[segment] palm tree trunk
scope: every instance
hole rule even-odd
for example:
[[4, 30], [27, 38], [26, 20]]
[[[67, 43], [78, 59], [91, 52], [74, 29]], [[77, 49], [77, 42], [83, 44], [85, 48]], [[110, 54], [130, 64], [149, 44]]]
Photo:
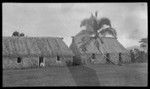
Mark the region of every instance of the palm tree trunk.
[[[97, 43], [95, 45], [100, 53], [102, 53], [102, 55], [106, 58], [107, 58], [102, 50], [99, 49], [100, 45], [98, 42], [98, 38], [101, 39], [99, 36], [95, 41]], [[114, 63], [110, 61], [113, 65]]]

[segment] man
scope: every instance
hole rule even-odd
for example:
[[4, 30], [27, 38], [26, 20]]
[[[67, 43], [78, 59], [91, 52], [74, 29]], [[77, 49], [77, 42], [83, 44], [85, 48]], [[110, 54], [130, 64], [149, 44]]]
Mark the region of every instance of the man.
[[134, 63], [135, 61], [134, 53], [133, 50], [130, 50], [131, 62]]
[[121, 53], [119, 53], [119, 61], [118, 65], [121, 66], [122, 66], [122, 62]]

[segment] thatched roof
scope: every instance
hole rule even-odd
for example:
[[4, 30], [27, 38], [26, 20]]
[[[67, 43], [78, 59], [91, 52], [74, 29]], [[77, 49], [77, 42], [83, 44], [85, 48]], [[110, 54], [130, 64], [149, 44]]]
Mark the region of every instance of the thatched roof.
[[[103, 52], [108, 53], [119, 53], [119, 52], [123, 53], [127, 53], [128, 52], [127, 48], [126, 50], [124, 46], [123, 48], [123, 46], [117, 39], [110, 37], [103, 37], [102, 39], [104, 43], [102, 44], [101, 44], [100, 48]], [[100, 41], [99, 42], [100, 44]]]
[[[128, 53], [129, 51], [124, 47], [123, 46], [116, 38], [110, 37], [102, 37], [103, 45], [100, 40], [98, 40], [100, 45], [100, 48], [99, 49], [104, 53], [120, 53], [118, 52], [124, 53]], [[73, 37], [74, 41], [71, 45], [70, 48], [73, 50], [72, 48], [74, 47], [72, 47], [75, 43], [78, 48], [78, 52], [79, 50], [82, 54], [83, 52], [79, 49], [81, 48], [79, 48], [82, 43], [80, 43], [83, 36], [84, 38], [85, 35], [89, 35], [85, 33], [87, 32], [85, 31], [81, 31], [81, 33], [80, 31], [78, 35], [77, 33], [77, 35]], [[91, 42], [87, 47], [87, 49], [86, 53], [94, 53], [99, 54], [100, 53], [97, 48], [96, 48], [94, 44], [94, 40], [92, 41]]]
[[50, 37], [3, 37], [3, 56], [57, 56], [55, 55], [64, 56], [73, 56], [73, 53], [67, 46], [63, 41], [62, 38]]

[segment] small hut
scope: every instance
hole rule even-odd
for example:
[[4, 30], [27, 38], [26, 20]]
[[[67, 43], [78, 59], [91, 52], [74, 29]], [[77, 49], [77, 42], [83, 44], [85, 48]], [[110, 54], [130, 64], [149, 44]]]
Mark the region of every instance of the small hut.
[[85, 30], [81, 30], [83, 31], [79, 32], [76, 36], [72, 37], [72, 42], [70, 46], [70, 50], [71, 48], [72, 50], [75, 55], [74, 59], [72, 60], [76, 63], [79, 64], [83, 63], [81, 64], [94, 63], [110, 63], [117, 64], [121, 62], [122, 63], [126, 63], [130, 62], [131, 58], [130, 57], [129, 51], [122, 46], [124, 45], [121, 45], [117, 39], [118, 38], [108, 37], [102, 37], [102, 39], [103, 43], [101, 43], [100, 39], [99, 42], [100, 46], [99, 46], [100, 51], [99, 51], [96, 46], [95, 48], [94, 41], [94, 40], [90, 42], [88, 46], [86, 46], [87, 51], [85, 52], [84, 52], [80, 49], [80, 45], [83, 43], [80, 43], [83, 36], [88, 35]]
[[67, 64], [65, 63], [69, 63], [73, 61], [73, 53], [62, 40], [64, 38], [54, 37], [3, 37], [3, 44], [2, 42], [3, 49], [3, 69], [12, 68], [19, 68], [34, 67], [45, 66], [62, 65], [62, 66]]

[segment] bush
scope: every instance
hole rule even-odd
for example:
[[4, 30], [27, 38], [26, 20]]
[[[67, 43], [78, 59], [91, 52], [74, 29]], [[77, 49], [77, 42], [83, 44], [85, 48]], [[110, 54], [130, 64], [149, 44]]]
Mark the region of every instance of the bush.
[[18, 37], [19, 36], [19, 32], [18, 31], [14, 31], [12, 35], [13, 36], [17, 36]]
[[147, 53], [146, 53], [143, 51], [136, 50], [135, 53], [132, 51], [130, 52], [131, 62], [134, 63], [140, 63], [147, 62], [148, 57]]

